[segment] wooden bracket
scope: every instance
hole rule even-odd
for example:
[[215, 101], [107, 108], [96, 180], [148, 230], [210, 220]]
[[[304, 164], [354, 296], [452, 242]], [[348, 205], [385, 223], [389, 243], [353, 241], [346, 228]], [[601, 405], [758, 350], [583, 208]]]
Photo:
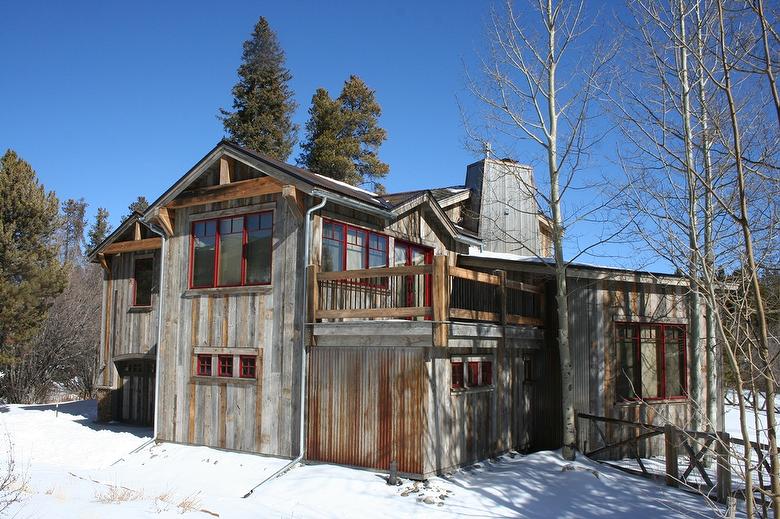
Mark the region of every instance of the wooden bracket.
[[157, 211], [156, 216], [156, 220], [163, 230], [167, 237], [171, 237], [173, 234], [173, 224], [171, 216], [169, 211], [167, 207], [160, 207]]
[[282, 189], [282, 195], [291, 211], [297, 220], [301, 220], [304, 214], [302, 202], [300, 194], [294, 185], [284, 185]]
[[229, 184], [231, 181], [233, 170], [233, 165], [231, 160], [227, 156], [222, 156], [220, 159], [219, 180], [219, 184], [222, 185]]
[[104, 270], [110, 274], [110, 269], [106, 258], [104, 253], [97, 253], [97, 258], [101, 266]]
[[133, 239], [137, 241], [142, 239], [141, 229], [141, 225], [138, 221], [134, 221], [134, 237]]

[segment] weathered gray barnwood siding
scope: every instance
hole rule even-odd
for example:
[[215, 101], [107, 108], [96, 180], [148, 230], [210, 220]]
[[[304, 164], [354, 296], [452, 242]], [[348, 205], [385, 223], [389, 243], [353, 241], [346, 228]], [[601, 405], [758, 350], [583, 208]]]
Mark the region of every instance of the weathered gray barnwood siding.
[[[569, 333], [573, 355], [575, 408], [577, 412], [663, 425], [668, 422], [690, 429], [694, 406], [692, 400], [704, 404], [706, 394], [691, 395], [691, 399], [682, 400], [618, 402], [615, 391], [618, 371], [616, 354], [617, 340], [616, 322], [647, 322], [689, 325], [687, 288], [678, 282], [673, 283], [643, 279], [635, 281], [611, 279], [569, 278]], [[582, 420], [579, 435], [580, 448], [584, 450], [602, 441], [594, 426]], [[697, 371], [692, 362], [694, 345], [687, 344], [688, 374], [688, 391], [692, 390], [692, 378], [697, 376], [704, 380], [706, 367], [702, 358]], [[624, 439], [637, 431], [610, 425], [603, 429], [609, 440]], [[660, 446], [661, 438], [640, 444], [641, 454], [653, 454]], [[619, 451], [606, 456], [620, 456]]]
[[151, 306], [139, 308], [133, 307], [134, 286], [133, 281], [134, 260], [140, 258], [154, 257], [154, 279], [158, 279], [160, 266], [159, 251], [145, 251], [120, 254], [110, 257], [109, 262], [110, 273], [104, 271], [101, 341], [98, 381], [105, 387], [120, 388], [120, 382], [115, 362], [130, 358], [138, 358], [142, 356], [153, 358], [156, 351], [159, 298], [159, 288], [153, 285]]
[[[302, 222], [291, 213], [286, 202], [276, 194], [259, 197], [178, 209], [174, 215], [175, 223], [174, 236], [168, 240], [165, 261], [166, 275], [163, 290], [163, 333], [160, 361], [159, 439], [204, 445], [289, 457], [298, 452], [298, 422], [301, 314], [297, 310], [303, 288], [303, 266], [298, 247], [303, 243]], [[272, 282], [269, 286], [188, 290], [190, 228], [192, 220], [273, 209], [273, 233]], [[257, 355], [257, 380], [249, 380], [194, 376], [194, 360], [197, 353]]]
[[532, 195], [534, 183], [533, 172], [530, 167], [510, 161], [486, 159], [467, 166], [466, 186], [472, 189], [471, 215], [479, 214], [478, 221], [465, 220], [468, 227], [480, 233], [485, 250], [499, 252], [507, 252], [526, 255], [540, 252], [539, 227], [537, 218], [538, 206]]
[[[481, 350], [466, 350], [450, 347], [448, 352], [438, 348], [430, 348], [426, 369], [428, 388], [425, 471], [425, 476], [446, 472], [455, 468], [473, 463], [511, 449], [526, 450], [530, 447], [531, 419], [531, 408], [533, 397], [533, 386], [524, 379], [525, 361], [537, 345], [516, 344], [508, 348], [503, 347]], [[452, 390], [452, 374], [450, 358], [454, 355], [475, 356], [492, 358], [494, 367], [494, 385], [490, 387], [465, 390]]]
[[391, 461], [397, 461], [399, 472], [418, 475], [423, 473], [424, 437], [428, 388], [425, 375], [425, 354], [423, 348], [411, 348], [339, 347], [319, 345], [311, 349], [309, 363], [307, 457], [312, 460], [384, 470], [389, 470]]

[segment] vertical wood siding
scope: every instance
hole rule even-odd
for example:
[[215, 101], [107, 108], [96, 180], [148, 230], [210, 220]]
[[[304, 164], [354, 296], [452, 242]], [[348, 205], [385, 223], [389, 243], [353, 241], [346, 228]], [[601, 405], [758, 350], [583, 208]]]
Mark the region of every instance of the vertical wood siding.
[[[290, 457], [298, 451], [298, 410], [301, 315], [294, 311], [303, 291], [302, 258], [298, 253], [298, 244], [302, 242], [302, 224], [289, 211], [285, 202], [274, 195], [176, 210], [174, 236], [169, 240], [165, 258], [166, 278], [163, 293], [165, 297], [160, 372], [159, 437], [165, 440]], [[247, 207], [271, 203], [274, 210], [272, 281], [271, 286], [254, 288], [238, 293], [217, 289], [188, 292], [190, 222], [200, 214], [231, 209], [237, 214], [247, 211]], [[257, 356], [257, 380], [202, 378], [193, 376], [194, 348], [219, 348], [229, 355], [234, 348], [254, 348]]]

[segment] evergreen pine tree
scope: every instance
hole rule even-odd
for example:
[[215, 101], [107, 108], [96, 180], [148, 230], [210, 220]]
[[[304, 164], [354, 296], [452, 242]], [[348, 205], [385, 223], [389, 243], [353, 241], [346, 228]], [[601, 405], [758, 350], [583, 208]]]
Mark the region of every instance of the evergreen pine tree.
[[225, 130], [231, 139], [242, 145], [283, 161], [288, 158], [296, 141], [297, 125], [293, 124], [291, 118], [296, 106], [291, 89], [288, 84], [293, 76], [285, 66], [285, 56], [274, 33], [265, 18], [261, 17], [255, 27], [251, 38], [244, 43], [242, 61], [238, 70], [239, 80], [233, 88], [233, 112], [221, 109], [221, 116]]
[[378, 158], [378, 149], [386, 138], [386, 131], [378, 126], [378, 119], [381, 114], [381, 108], [375, 98], [375, 93], [359, 77], [352, 75], [345, 83], [341, 93], [336, 100], [331, 100], [326, 90], [320, 88], [313, 97], [309, 112], [310, 118], [306, 126], [307, 134], [306, 141], [301, 146], [303, 152], [299, 158], [299, 163], [313, 171], [354, 185], [371, 184], [377, 192], [382, 192], [384, 188], [380, 182], [388, 173], [389, 167]]
[[87, 246], [87, 250], [92, 250], [98, 246], [106, 237], [111, 229], [108, 221], [109, 213], [106, 209], [101, 207], [97, 211], [94, 221], [88, 232], [88, 237], [89, 241]]
[[0, 303], [0, 355], [4, 361], [9, 359], [9, 348], [19, 345], [34, 335], [43, 321], [53, 298], [63, 291], [65, 283], [65, 272], [58, 260], [58, 249], [56, 241], [59, 203], [54, 193], [45, 191], [44, 187], [39, 183], [33, 168], [13, 151], [9, 150], [0, 159]]
[[359, 77], [352, 75], [346, 82], [338, 99], [341, 104], [345, 119], [345, 127], [344, 134], [352, 139], [352, 158], [356, 172], [362, 179], [361, 183], [372, 184], [378, 192], [382, 192], [384, 188], [379, 181], [385, 177], [389, 171], [389, 166], [377, 157], [379, 147], [387, 138], [386, 131], [378, 125], [378, 119], [381, 114], [381, 108], [375, 98], [375, 92], [368, 87]]
[[298, 163], [308, 169], [329, 177], [355, 185], [361, 182], [362, 178], [358, 176], [351, 158], [351, 142], [341, 137], [344, 130], [344, 116], [339, 102], [331, 98], [327, 90], [320, 87], [314, 94], [309, 112], [310, 118], [306, 125], [306, 140], [301, 145], [302, 152], [298, 159]]
[[84, 232], [86, 225], [85, 215], [87, 204], [82, 197], [80, 200], [69, 199], [62, 203], [61, 228], [62, 245], [61, 245], [62, 259], [64, 263], [71, 263], [81, 258], [82, 253], [82, 247], [84, 243]]
[[138, 196], [137, 199], [128, 206], [129, 214], [124, 217], [123, 220], [131, 216], [136, 212], [142, 213], [148, 208], [149, 204], [148, 200], [143, 196]]

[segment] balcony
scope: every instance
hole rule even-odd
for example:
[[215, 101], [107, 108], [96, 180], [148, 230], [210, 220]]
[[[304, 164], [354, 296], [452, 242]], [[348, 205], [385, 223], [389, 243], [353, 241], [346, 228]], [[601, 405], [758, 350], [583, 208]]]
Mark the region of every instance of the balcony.
[[480, 337], [495, 341], [500, 338], [517, 338], [540, 339], [544, 325], [544, 291], [542, 285], [509, 280], [505, 271], [484, 272], [447, 265], [447, 256], [435, 256], [433, 264], [379, 268], [334, 272], [319, 272], [316, 266], [310, 266], [308, 272], [308, 322], [312, 324], [312, 342], [317, 343], [318, 336], [348, 336], [362, 337], [367, 341], [379, 336], [393, 337], [399, 340], [406, 336], [419, 338], [415, 344], [426, 343], [436, 347], [458, 345], [458, 339]]

